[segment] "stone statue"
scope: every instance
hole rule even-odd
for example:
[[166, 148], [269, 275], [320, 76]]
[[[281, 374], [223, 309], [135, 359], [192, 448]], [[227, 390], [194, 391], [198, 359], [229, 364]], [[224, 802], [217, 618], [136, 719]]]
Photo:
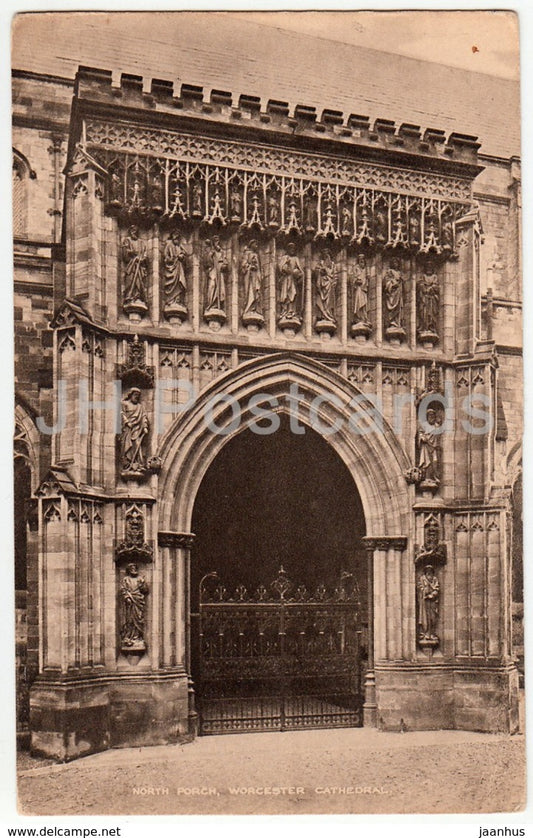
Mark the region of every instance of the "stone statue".
[[254, 193], [251, 198], [250, 207], [250, 213], [248, 222], [248, 226], [251, 227], [255, 226], [260, 229], [263, 229], [261, 214], [261, 201], [258, 194]]
[[354, 324], [359, 323], [368, 324], [368, 273], [367, 269], [366, 258], [363, 254], [359, 254], [353, 271], [352, 280], [354, 289], [353, 306], [353, 320]]
[[434, 343], [438, 336], [438, 325], [440, 305], [440, 290], [438, 277], [433, 265], [427, 265], [423, 275], [418, 279], [417, 286], [417, 308], [418, 322], [419, 326], [418, 331], [419, 338], [424, 342]]
[[304, 203], [304, 225], [307, 232], [314, 232], [317, 227], [317, 213], [316, 198], [313, 196], [308, 196]]
[[139, 238], [139, 231], [137, 225], [131, 225], [128, 234], [122, 242], [122, 253], [125, 266], [123, 294], [124, 308], [127, 312], [134, 309], [146, 310], [147, 270], [148, 262], [146, 246], [143, 240]]
[[226, 292], [225, 279], [229, 266], [225, 255], [222, 250], [219, 236], [214, 236], [211, 243], [205, 242], [209, 248], [205, 263], [205, 267], [207, 278], [206, 305], [206, 311], [210, 309], [216, 309], [223, 310], [226, 297]]
[[417, 215], [413, 213], [409, 217], [409, 241], [411, 246], [415, 246], [420, 245], [420, 221]]
[[117, 173], [113, 171], [110, 176], [109, 185], [109, 196], [110, 204], [114, 207], [121, 207], [123, 200], [123, 186], [120, 178]]
[[242, 206], [242, 200], [240, 192], [238, 188], [234, 187], [231, 191], [230, 196], [230, 205], [231, 221], [237, 222], [241, 220]]
[[279, 265], [279, 271], [281, 282], [279, 299], [280, 303], [280, 313], [279, 323], [282, 329], [285, 324], [301, 325], [301, 315], [298, 309], [298, 294], [304, 275], [298, 256], [296, 254], [296, 246], [294, 242], [290, 242], [287, 246], [287, 253], [281, 257]]
[[121, 584], [120, 592], [123, 604], [123, 620], [120, 632], [122, 647], [122, 651], [144, 651], [146, 647], [144, 635], [145, 625], [146, 596], [149, 592], [149, 588], [144, 577], [139, 575], [138, 564], [131, 563], [126, 566], [126, 571]]
[[269, 195], [268, 200], [268, 224], [274, 227], [278, 226], [279, 222], [279, 210], [278, 199], [276, 195]]
[[178, 230], [174, 230], [165, 245], [163, 261], [164, 261], [164, 282], [165, 308], [177, 306], [185, 307], [185, 297], [187, 289], [187, 282], [185, 272], [185, 266], [186, 254], [181, 242], [181, 236]]
[[256, 240], [252, 240], [246, 247], [243, 254], [241, 262], [241, 269], [245, 291], [245, 302], [242, 317], [244, 325], [249, 326], [260, 326], [264, 321], [262, 309], [262, 275], [258, 249], [258, 245]]
[[202, 206], [202, 200], [203, 190], [201, 182], [195, 181], [192, 187], [192, 215], [195, 217], [199, 217], [203, 215]]
[[157, 212], [163, 212], [164, 194], [163, 182], [160, 175], [156, 174], [152, 179], [151, 188], [151, 199], [152, 209]]
[[427, 420], [425, 428], [420, 424], [417, 435], [418, 450], [419, 454], [418, 461], [418, 467], [422, 475], [422, 481], [421, 486], [438, 486], [440, 481], [439, 470], [439, 447], [440, 425], [438, 419], [436, 410], [428, 408], [426, 415]]
[[432, 565], [426, 565], [418, 580], [418, 622], [419, 634], [418, 636], [420, 645], [430, 645], [434, 646], [438, 644], [438, 638], [436, 633], [439, 611], [439, 582], [435, 573]]
[[296, 232], [300, 232], [298, 203], [295, 196], [290, 196], [288, 203], [287, 210], [286, 228], [287, 232], [295, 231]]
[[378, 206], [374, 211], [374, 226], [376, 242], [381, 243], [387, 242], [388, 236], [388, 220], [386, 212], [382, 207]]
[[335, 291], [337, 283], [336, 270], [336, 266], [329, 249], [326, 249], [321, 256], [316, 269], [317, 306], [318, 312], [316, 327], [319, 332], [322, 326], [336, 326], [336, 321], [334, 309], [335, 303]]
[[141, 402], [141, 392], [139, 388], [133, 386], [122, 400], [121, 409], [122, 428], [121, 437], [121, 465], [123, 475], [132, 475], [145, 473], [145, 464], [143, 450], [143, 444], [149, 429], [149, 424], [146, 412]]
[[371, 332], [371, 326], [368, 315], [368, 288], [369, 284], [368, 273], [366, 258], [364, 254], [359, 254], [357, 258], [351, 278], [353, 289], [353, 309], [351, 333], [357, 340], [362, 341], [367, 339]]
[[399, 260], [393, 257], [383, 279], [384, 303], [384, 318], [386, 329], [386, 336], [390, 338], [400, 338], [406, 335], [403, 326], [404, 289], [403, 288], [404, 280], [401, 273]]
[[343, 206], [341, 213], [341, 236], [351, 237], [353, 233], [353, 220], [352, 211], [349, 206]]

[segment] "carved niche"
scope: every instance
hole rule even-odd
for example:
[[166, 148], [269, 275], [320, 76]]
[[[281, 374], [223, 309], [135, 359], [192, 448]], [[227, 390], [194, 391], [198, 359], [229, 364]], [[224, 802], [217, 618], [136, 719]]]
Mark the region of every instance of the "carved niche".
[[259, 246], [257, 240], [253, 239], [244, 245], [240, 265], [241, 282], [244, 290], [244, 303], [242, 313], [242, 323], [250, 331], [257, 332], [264, 324], [263, 295], [263, 276]]
[[117, 376], [125, 387], [135, 386], [141, 388], [152, 388], [154, 384], [154, 371], [153, 366], [146, 365], [146, 351], [145, 342], [140, 340], [137, 334], [128, 341], [127, 350], [127, 356], [125, 362], [119, 365], [117, 369]]
[[314, 270], [314, 276], [316, 291], [316, 312], [315, 329], [321, 335], [328, 337], [334, 334], [337, 328], [336, 307], [337, 267], [330, 250], [327, 248], [322, 251]]
[[204, 271], [205, 275], [205, 293], [204, 318], [212, 330], [218, 330], [227, 321], [226, 306], [226, 287], [229, 268], [229, 263], [225, 253], [219, 236], [216, 235], [205, 241]]
[[125, 510], [125, 539], [117, 545], [115, 551], [115, 560], [118, 566], [118, 601], [119, 649], [121, 653], [132, 656], [129, 662], [136, 663], [140, 655], [146, 651], [145, 629], [147, 596], [150, 590], [144, 575], [143, 567], [153, 561], [153, 547], [145, 539], [145, 521], [143, 511], [134, 503]]
[[120, 636], [120, 650], [123, 654], [142, 653], [147, 650], [145, 635], [146, 609], [146, 603], [149, 587], [136, 562], [131, 562], [126, 567], [120, 584], [119, 593], [121, 603]]
[[279, 328], [289, 337], [294, 336], [302, 324], [303, 300], [303, 290], [304, 270], [294, 241], [289, 241], [286, 248], [286, 252], [280, 257], [278, 264], [278, 304], [279, 308], [278, 321]]
[[427, 348], [432, 348], [439, 340], [440, 294], [440, 283], [435, 263], [428, 260], [417, 280], [416, 286], [417, 332], [418, 340]]
[[417, 642], [420, 648], [431, 653], [440, 645], [439, 629], [441, 585], [436, 571], [446, 563], [447, 555], [446, 545], [440, 540], [440, 526], [438, 520], [431, 514], [424, 525], [424, 544], [422, 548], [415, 547], [416, 584], [417, 604]]
[[350, 284], [352, 291], [352, 316], [351, 333], [354, 338], [358, 339], [367, 340], [372, 331], [372, 327], [369, 318], [368, 308], [369, 298], [369, 276], [367, 260], [367, 256], [363, 253], [359, 253], [356, 258], [355, 264], [349, 278]]
[[125, 480], [142, 480], [152, 469], [152, 462], [147, 460], [146, 450], [147, 438], [150, 427], [148, 416], [143, 404], [141, 390], [137, 387], [131, 387], [122, 398], [121, 405], [121, 429], [119, 440], [120, 476]]
[[383, 274], [383, 321], [385, 336], [391, 343], [398, 344], [405, 340], [406, 336], [404, 317], [405, 293], [405, 280], [400, 259], [393, 256]]
[[123, 270], [123, 282], [122, 286], [123, 306], [124, 311], [132, 322], [139, 322], [148, 311], [147, 298], [148, 266], [148, 258], [146, 244], [140, 235], [138, 226], [134, 224], [129, 227], [127, 234], [121, 243]]
[[164, 308], [164, 315], [172, 323], [179, 326], [188, 318], [187, 298], [188, 278], [188, 268], [187, 255], [182, 243], [182, 235], [179, 230], [175, 229], [170, 234], [164, 246], [162, 263]]

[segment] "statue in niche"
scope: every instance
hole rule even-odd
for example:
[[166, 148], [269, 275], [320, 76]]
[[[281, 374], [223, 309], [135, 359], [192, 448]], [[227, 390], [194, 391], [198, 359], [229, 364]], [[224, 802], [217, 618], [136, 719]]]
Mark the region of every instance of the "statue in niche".
[[226, 319], [225, 309], [226, 291], [226, 278], [229, 267], [227, 259], [223, 251], [219, 236], [214, 236], [211, 241], [205, 241], [208, 250], [204, 265], [207, 280], [206, 297], [206, 303], [204, 311], [204, 316], [207, 321], [215, 326], [220, 326]]
[[242, 209], [242, 200], [240, 192], [237, 187], [233, 187], [230, 193], [230, 213], [232, 222], [237, 222], [241, 221]]
[[124, 309], [130, 316], [134, 315], [134, 319], [140, 319], [141, 314], [147, 311], [146, 299], [148, 259], [145, 242], [139, 236], [139, 229], [135, 224], [128, 229], [128, 234], [122, 242], [122, 254], [125, 267], [124, 271], [123, 304]]
[[198, 181], [194, 181], [192, 188], [192, 215], [195, 217], [201, 217], [203, 213], [202, 206], [202, 201], [203, 189], [202, 184]]
[[279, 204], [277, 196], [271, 194], [268, 198], [268, 222], [269, 226], [273, 227], [277, 227], [279, 224]]
[[304, 204], [304, 227], [307, 232], [314, 232], [317, 227], [317, 210], [316, 199], [313, 195], [308, 197]]
[[262, 275], [257, 240], [252, 240], [245, 248], [241, 262], [241, 269], [245, 291], [245, 303], [242, 316], [243, 324], [247, 326], [250, 330], [256, 330], [264, 323], [264, 319], [262, 309]]
[[149, 592], [149, 588], [144, 577], [139, 574], [138, 564], [134, 563], [129, 563], [126, 568], [120, 590], [123, 606], [123, 617], [120, 631], [122, 651], [133, 652], [147, 650], [144, 636], [145, 626], [146, 597]]
[[109, 185], [109, 197], [111, 206], [116, 207], [120, 207], [123, 199], [123, 189], [121, 180], [117, 173], [113, 171], [110, 176]]
[[336, 221], [333, 207], [331, 201], [327, 200], [326, 207], [323, 216], [322, 236], [329, 236], [332, 238], [338, 238], [335, 221]]
[[451, 219], [446, 215], [442, 221], [441, 230], [441, 238], [442, 250], [443, 250], [449, 253], [453, 250], [453, 225]]
[[436, 633], [439, 613], [439, 605], [440, 589], [439, 582], [432, 565], [427, 564], [419, 577], [417, 585], [418, 593], [418, 642], [421, 647], [434, 647], [438, 645], [439, 639]]
[[378, 244], [383, 244], [387, 242], [388, 238], [388, 220], [386, 212], [380, 205], [374, 211], [374, 221], [375, 239]]
[[122, 400], [121, 407], [121, 468], [123, 477], [133, 477], [143, 475], [146, 470], [143, 449], [143, 445], [149, 430], [149, 424], [146, 412], [141, 402], [141, 390], [133, 386]]
[[436, 410], [432, 408], [428, 408], [426, 412], [426, 422], [419, 425], [417, 435], [418, 461], [417, 465], [420, 471], [421, 477], [420, 488], [436, 489], [440, 483], [440, 469], [439, 465], [440, 455], [440, 444], [441, 424]]
[[299, 213], [297, 197], [292, 194], [289, 198], [287, 208], [287, 218], [286, 229], [287, 233], [293, 232], [300, 232], [299, 217]]
[[418, 567], [424, 562], [430, 563], [434, 566], [446, 563], [447, 555], [446, 543], [440, 541], [440, 528], [438, 522], [434, 519], [430, 519], [426, 524], [424, 528], [424, 545], [420, 548], [415, 547], [415, 561]]
[[261, 201], [258, 193], [253, 193], [251, 198], [250, 205], [250, 211], [248, 223], [248, 227], [256, 227], [261, 230], [263, 229], [261, 214]]
[[353, 233], [353, 218], [352, 211], [350, 207], [346, 205], [342, 207], [341, 216], [341, 235], [344, 237], [351, 237]]
[[163, 182], [160, 174], [156, 174], [152, 179], [151, 188], [151, 197], [152, 209], [156, 212], [162, 212], [163, 210], [164, 191], [163, 186]]
[[413, 213], [409, 217], [409, 241], [411, 246], [420, 246], [420, 221], [417, 215]]
[[299, 293], [304, 275], [299, 258], [296, 253], [296, 246], [294, 242], [288, 242], [286, 255], [281, 257], [279, 265], [279, 273], [281, 280], [280, 293], [279, 297], [280, 307], [279, 325], [284, 331], [293, 332], [301, 325], [302, 320], [298, 303]]
[[368, 290], [369, 284], [367, 262], [364, 254], [358, 254], [351, 278], [353, 289], [353, 311], [351, 332], [354, 337], [362, 336], [366, 339], [371, 331], [371, 325], [368, 318]]
[[397, 258], [393, 258], [385, 273], [383, 280], [385, 335], [392, 342], [400, 342], [405, 336], [405, 331], [403, 325], [404, 287], [404, 280], [401, 270], [400, 262]]
[[332, 334], [336, 329], [336, 321], [334, 309], [335, 305], [335, 292], [337, 283], [336, 266], [329, 249], [325, 249], [322, 254], [315, 270], [316, 280], [317, 297], [316, 301], [318, 312], [315, 328], [320, 333]]
[[171, 234], [165, 245], [163, 257], [164, 275], [164, 282], [165, 314], [171, 321], [176, 320], [181, 323], [187, 316], [186, 296], [187, 288], [187, 282], [185, 270], [186, 260], [186, 253], [181, 243], [181, 233], [175, 229]]
[[422, 276], [418, 279], [417, 286], [417, 295], [418, 335], [420, 341], [429, 348], [438, 341], [438, 324], [440, 305], [440, 290], [438, 276], [433, 264], [429, 263], [426, 267]]

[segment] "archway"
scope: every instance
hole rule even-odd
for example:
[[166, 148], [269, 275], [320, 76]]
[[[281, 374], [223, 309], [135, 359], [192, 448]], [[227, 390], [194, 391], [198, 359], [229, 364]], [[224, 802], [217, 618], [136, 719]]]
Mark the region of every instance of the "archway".
[[[349, 471], [326, 441], [308, 427], [304, 434], [294, 434], [285, 416], [276, 432], [265, 437], [246, 430], [228, 442], [211, 464], [198, 490], [193, 513], [193, 527], [197, 537], [192, 551], [191, 585], [192, 631], [192, 671], [200, 720], [200, 731], [207, 733], [294, 727], [316, 727], [362, 724], [363, 680], [367, 657], [367, 626], [368, 602], [366, 556], [363, 544], [365, 526], [361, 500]], [[264, 671], [271, 667], [276, 677], [264, 678]], [[287, 591], [280, 597], [280, 585], [286, 585]]]
[[[158, 542], [161, 552], [161, 579], [166, 580], [160, 591], [163, 613], [169, 615], [163, 622], [162, 662], [181, 661], [185, 672], [191, 675], [191, 638], [189, 617], [197, 600], [191, 581], [190, 555], [194, 541], [193, 512], [200, 487], [209, 468], [226, 446], [258, 422], [257, 398], [276, 415], [293, 417], [294, 393], [298, 393], [298, 420], [306, 429], [312, 428], [342, 464], [357, 488], [365, 522], [369, 576], [368, 663], [366, 676], [364, 714], [365, 724], [376, 724], [374, 659], [410, 657], [415, 647], [414, 623], [404, 616], [414, 612], [414, 575], [405, 546], [412, 535], [410, 509], [413, 493], [403, 476], [410, 463], [393, 431], [382, 418], [379, 427], [372, 427], [375, 412], [370, 401], [345, 378], [320, 363], [298, 355], [286, 353], [266, 356], [247, 362], [219, 377], [184, 409], [160, 442], [162, 466], [158, 496], [159, 522]], [[286, 619], [286, 575], [274, 580], [283, 602], [274, 619]], [[207, 598], [214, 603], [216, 596], [211, 578], [205, 580]], [[190, 718], [194, 719], [194, 687], [189, 682]], [[393, 592], [385, 611], [383, 605], [388, 591]], [[354, 614], [353, 601], [349, 606], [339, 605], [339, 613], [347, 606]], [[247, 729], [257, 729], [252, 718]], [[182, 592], [177, 602], [172, 591]], [[344, 599], [353, 600], [352, 589]], [[379, 620], [374, 629], [373, 612]], [[350, 630], [361, 631], [361, 627], [352, 625]], [[343, 671], [356, 672], [355, 665]], [[234, 642], [241, 642], [238, 630]], [[209, 642], [216, 642], [216, 631]], [[245, 598], [243, 608], [251, 605]], [[327, 671], [320, 660], [321, 672]], [[230, 623], [234, 615], [227, 613]]]
[[196, 536], [192, 552], [192, 591], [196, 592], [202, 575], [216, 569], [228, 585], [244, 584], [248, 589], [274, 577], [282, 564], [291, 579], [301, 578], [310, 588], [329, 579], [337, 581], [342, 571], [353, 570], [355, 560], [364, 565], [365, 551], [361, 540], [365, 533], [364, 517], [360, 498], [351, 475], [334, 450], [312, 428], [299, 435], [291, 432], [288, 420], [282, 416], [279, 429], [271, 435], [261, 436], [246, 430], [229, 441], [212, 462], [203, 479], [195, 499], [192, 526]]

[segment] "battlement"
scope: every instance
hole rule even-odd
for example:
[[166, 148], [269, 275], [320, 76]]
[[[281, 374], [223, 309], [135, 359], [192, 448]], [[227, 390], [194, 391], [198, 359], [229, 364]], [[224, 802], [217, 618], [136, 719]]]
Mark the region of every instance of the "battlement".
[[259, 96], [216, 89], [206, 92], [202, 86], [184, 83], [177, 88], [173, 81], [122, 73], [117, 80], [111, 70], [80, 66], [75, 79], [75, 95], [78, 100], [85, 100], [97, 106], [112, 103], [115, 108], [119, 106], [168, 116], [174, 114], [208, 123], [225, 123], [230, 126], [254, 126], [265, 135], [283, 134], [304, 139], [311, 144], [313, 139], [328, 138], [352, 147], [365, 148], [373, 155], [386, 152], [388, 157], [400, 160], [408, 156], [441, 161], [445, 164], [455, 163], [477, 166], [480, 144], [475, 136], [454, 132], [447, 136], [444, 130], [431, 127], [425, 128], [406, 122], [397, 125], [394, 121], [384, 118], [376, 118], [372, 123], [368, 116], [354, 113], [346, 114], [333, 108], [326, 108], [319, 114], [314, 106], [298, 103], [291, 109], [288, 102], [272, 99], [263, 102]]

